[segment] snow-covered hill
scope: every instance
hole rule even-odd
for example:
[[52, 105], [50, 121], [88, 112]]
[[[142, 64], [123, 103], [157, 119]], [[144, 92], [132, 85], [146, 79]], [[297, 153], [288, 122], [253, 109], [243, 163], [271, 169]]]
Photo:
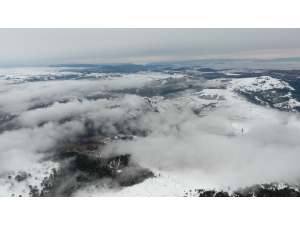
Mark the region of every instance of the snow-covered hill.
[[230, 85], [231, 89], [233, 90], [237, 90], [247, 92], [252, 91], [256, 92], [273, 89], [282, 89], [295, 90], [288, 83], [283, 81], [276, 78], [273, 78], [269, 76], [259, 76], [261, 77], [247, 78], [237, 79], [233, 79]]
[[263, 76], [259, 77], [238, 79], [234, 79], [231, 81], [229, 86], [230, 90], [235, 91], [242, 93], [245, 93], [248, 97], [253, 99], [259, 103], [263, 105], [270, 106], [294, 112], [299, 112], [296, 108], [300, 106], [300, 102], [299, 102], [297, 97], [295, 98], [291, 92], [296, 93], [298, 92], [286, 82], [279, 79], [268, 76]]

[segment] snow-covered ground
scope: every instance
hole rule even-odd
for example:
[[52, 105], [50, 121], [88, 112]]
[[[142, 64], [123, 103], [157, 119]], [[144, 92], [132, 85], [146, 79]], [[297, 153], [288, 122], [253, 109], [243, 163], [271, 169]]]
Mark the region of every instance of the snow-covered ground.
[[149, 178], [143, 182], [139, 184], [133, 186], [120, 189], [98, 189], [94, 187], [90, 187], [88, 191], [87, 190], [81, 191], [76, 192], [75, 196], [90, 196], [113, 197], [176, 197], [181, 197], [186, 196], [193, 197], [197, 196], [197, 193], [195, 187], [203, 186], [210, 187], [203, 184], [200, 179], [195, 179], [195, 176], [199, 176], [199, 171], [182, 171], [184, 170], [171, 171], [159, 170], [154, 168], [150, 168], [155, 175], [153, 178]]
[[262, 77], [249, 78], [237, 79], [233, 79], [230, 86], [231, 86], [232, 90], [250, 91], [254, 91], [254, 92], [266, 90], [275, 89], [281, 89], [286, 88], [290, 90], [294, 90], [288, 83], [276, 78], [273, 78], [269, 76], [260, 76]]
[[181, 97], [174, 99], [165, 99], [164, 97], [160, 96], [155, 96], [151, 98], [145, 98], [148, 102], [151, 107], [155, 109], [159, 112], [165, 112], [169, 107], [173, 107], [177, 109], [182, 109], [186, 107], [191, 109], [202, 108], [211, 104], [215, 104], [219, 101], [217, 100], [209, 100], [198, 98], [195, 96], [189, 96]]
[[[267, 76], [262, 76], [260, 77], [253, 78], [233, 79], [230, 83], [230, 89], [234, 91], [239, 91], [247, 93], [252, 92], [261, 92], [259, 91], [274, 90], [272, 91], [273, 95], [277, 91], [272, 89], [280, 89], [295, 90], [288, 83], [278, 79]], [[274, 104], [274, 107], [285, 109], [288, 109], [294, 112], [298, 112], [294, 108], [300, 106], [300, 102], [292, 96], [291, 92], [288, 92], [288, 94], [284, 94], [279, 97], [284, 98], [289, 98], [289, 100]], [[268, 105], [270, 104], [262, 100], [257, 96], [254, 96], [255, 99], [260, 102], [264, 105]], [[273, 100], [275, 100], [278, 98], [274, 98]], [[272, 99], [268, 100], [272, 101]]]
[[0, 178], [0, 196], [3, 197], [12, 197], [10, 196], [19, 197], [20, 195], [23, 197], [28, 197], [30, 192], [29, 185], [33, 186], [32, 187], [36, 186], [40, 191], [41, 187], [41, 184], [45, 177], [49, 178], [48, 177], [52, 174], [53, 174], [52, 169], [54, 169], [58, 170], [59, 168], [59, 164], [54, 162], [48, 161], [47, 162], [41, 163], [35, 163], [33, 164], [29, 167], [24, 168], [22, 171], [27, 173], [27, 175], [30, 174], [26, 179], [21, 181], [17, 181], [15, 178], [18, 174], [22, 174], [20, 172], [16, 171], [12, 171], [8, 173]]
[[275, 104], [273, 105], [276, 107], [287, 109], [293, 109], [295, 107], [300, 107], [300, 102], [296, 101], [298, 100], [292, 99], [290, 99], [287, 101]]

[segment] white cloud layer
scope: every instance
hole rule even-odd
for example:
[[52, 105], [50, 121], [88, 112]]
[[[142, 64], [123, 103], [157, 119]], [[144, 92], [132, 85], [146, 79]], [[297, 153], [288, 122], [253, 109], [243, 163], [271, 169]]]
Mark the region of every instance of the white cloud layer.
[[265, 57], [267, 51], [267, 57], [284, 57], [299, 56], [295, 50], [300, 48], [299, 41], [299, 29], [0, 29], [0, 61], [3, 65], [21, 63], [35, 65], [39, 64], [64, 63], [98, 63], [155, 61], [160, 60], [179, 60], [201, 58], [226, 58], [230, 57], [243, 58], [250, 58]]
[[0, 110], [4, 112], [19, 111], [27, 110], [40, 104], [51, 104], [56, 101], [62, 101], [72, 99], [82, 98], [86, 96], [93, 96], [106, 93], [106, 91], [121, 90], [128, 88], [136, 88], [141, 87], [151, 80], [143, 76], [135, 77], [134, 76], [129, 79], [122, 77], [109, 80], [78, 80], [56, 81], [40, 82], [16, 84], [7, 85], [7, 81], [0, 80], [1, 95], [0, 96]]
[[31, 163], [35, 162], [39, 162], [45, 155], [42, 153], [52, 149], [58, 141], [65, 140], [63, 139], [73, 138], [77, 135], [82, 134], [86, 131], [82, 123], [78, 121], [72, 121], [64, 124], [60, 125], [56, 123], [50, 122], [41, 127], [27, 128], [23, 128], [18, 130], [8, 131], [0, 134], [0, 169], [1, 173], [8, 171], [18, 171], [28, 167]]
[[[109, 90], [120, 90], [126, 88], [138, 88], [150, 81], [142, 76], [105, 80], [60, 81], [38, 82], [8, 85], [4, 80], [0, 84], [1, 90], [0, 101], [1, 111], [7, 112], [14, 111], [24, 111], [12, 121], [20, 124], [21, 128], [17, 130], [6, 131], [0, 134], [0, 172], [11, 170], [19, 170], [33, 162], [38, 162], [44, 156], [43, 152], [53, 149], [58, 142], [86, 133], [84, 121], [91, 120], [94, 124], [94, 128], [114, 136], [118, 132], [114, 124], [124, 122], [131, 113], [140, 118], [128, 122], [131, 129], [147, 130], [149, 135], [145, 137], [140, 137], [135, 141], [120, 141], [109, 144], [106, 148], [104, 155], [128, 153], [132, 155], [132, 160], [155, 169], [198, 171], [198, 173], [192, 172], [196, 179], [205, 179], [203, 182], [210, 182], [223, 187], [229, 184], [233, 186], [250, 185], [264, 180], [273, 181], [283, 180], [295, 182], [300, 182], [300, 175], [298, 171], [300, 137], [300, 121], [298, 116], [272, 109], [262, 108], [262, 113], [269, 114], [276, 121], [250, 119], [247, 128], [243, 134], [232, 134], [232, 112], [238, 107], [241, 115], [246, 115], [254, 104], [248, 103], [246, 109], [235, 105], [219, 106], [214, 110], [208, 111], [204, 117], [197, 116], [189, 109], [178, 110], [171, 107], [162, 113], [149, 112], [144, 114], [146, 103], [142, 97], [135, 95], [117, 95], [109, 99], [87, 100], [83, 96], [105, 93]], [[27, 110], [37, 104], [50, 104], [49, 107]], [[69, 100], [59, 104], [58, 100]], [[66, 119], [71, 121], [59, 123]]]
[[[242, 185], [250, 185], [264, 181], [285, 181], [298, 183], [300, 180], [300, 175], [297, 168], [300, 157], [299, 147], [300, 141], [298, 137], [300, 134], [300, 128], [292, 125], [300, 123], [298, 116], [292, 116], [288, 113], [283, 113], [272, 110], [267, 112], [275, 115], [279, 120], [275, 122], [263, 121], [252, 121], [248, 132], [243, 135], [236, 135], [232, 136], [230, 128], [230, 110], [221, 107], [215, 111], [208, 114], [202, 118], [197, 117], [189, 111], [185, 111], [181, 113], [169, 111], [167, 113], [147, 115], [137, 126], [147, 128], [153, 131], [150, 135], [133, 142], [127, 142], [121, 145], [116, 144], [110, 145], [106, 152], [108, 155], [114, 152], [119, 154], [130, 153], [135, 161], [139, 162], [152, 168], [164, 170], [184, 170], [191, 171], [198, 170], [199, 177], [194, 179], [204, 180], [202, 182], [215, 182], [215, 185], [225, 187], [230, 184], [233, 188]], [[206, 178], [201, 177], [204, 173]]]

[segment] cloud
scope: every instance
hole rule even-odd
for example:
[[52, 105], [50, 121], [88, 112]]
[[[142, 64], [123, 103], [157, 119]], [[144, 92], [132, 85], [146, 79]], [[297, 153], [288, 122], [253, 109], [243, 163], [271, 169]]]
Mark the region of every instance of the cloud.
[[[299, 127], [292, 126], [296, 119], [298, 123], [300, 119], [287, 113], [282, 113], [271, 110], [278, 118], [283, 117], [292, 119], [288, 124], [280, 123], [274, 123], [266, 121], [253, 122], [248, 134], [231, 136], [229, 111], [221, 107], [215, 111], [208, 114], [204, 117], [200, 118], [187, 111], [179, 112], [174, 110], [166, 113], [148, 115], [141, 120], [139, 125], [152, 131], [147, 137], [141, 137], [136, 141], [110, 145], [106, 151], [106, 155], [115, 154], [122, 154], [126, 153], [131, 154], [133, 160], [151, 168], [166, 170], [173, 170], [178, 171], [182, 170], [193, 171], [198, 171], [199, 180], [203, 179], [203, 183], [213, 181], [216, 186], [220, 185], [224, 188], [229, 184], [235, 187], [250, 185], [264, 181], [274, 181], [283, 180], [296, 183], [300, 181], [300, 176], [297, 168], [300, 155], [298, 148], [300, 141], [298, 137], [300, 133]], [[202, 174], [209, 174], [209, 177], [201, 178]]]
[[[7, 130], [0, 134], [0, 140], [1, 144], [0, 149], [0, 173], [11, 170], [16, 171], [21, 170], [35, 163], [39, 163], [46, 155], [45, 152], [51, 155], [58, 142], [76, 138], [79, 135], [86, 134], [86, 121], [92, 121], [94, 131], [117, 135], [118, 131], [115, 125], [124, 121], [131, 114], [139, 115], [139, 108], [146, 106], [144, 99], [138, 96], [119, 93], [115, 93], [107, 94], [111, 91], [142, 87], [152, 80], [147, 77], [127, 75], [127, 78], [121, 77], [115, 77], [108, 80], [72, 80], [58, 81], [36, 82], [29, 82], [18, 84], [10, 84], [5, 80], [0, 81], [1, 92], [0, 99], [0, 109], [2, 113], [8, 113], [18, 111], [22, 111], [19, 115], [7, 123], [19, 124], [20, 126], [15, 126], [14, 130]], [[111, 97], [94, 100], [89, 100], [85, 98], [99, 95], [104, 94]], [[43, 72], [45, 70], [38, 68], [34, 68], [34, 70]], [[18, 69], [12, 72], [19, 77]], [[30, 109], [41, 105], [41, 108]]]
[[39, 162], [46, 155], [42, 154], [52, 149], [53, 149], [57, 142], [63, 140], [76, 137], [76, 136], [85, 132], [84, 126], [81, 122], [77, 121], [72, 121], [61, 125], [56, 123], [50, 122], [46, 124], [41, 127], [27, 128], [22, 128], [18, 130], [8, 131], [0, 134], [0, 140], [1, 144], [0, 149], [0, 173], [11, 170], [16, 171], [21, 170], [29, 166], [33, 163]]
[[[181, 110], [170, 107], [163, 113], [157, 113], [149, 109], [144, 99], [138, 95], [116, 93], [115, 91], [130, 88], [137, 88], [149, 83], [149, 77], [140, 75], [115, 78], [111, 80], [97, 80], [32, 82], [8, 85], [6, 81], [0, 81], [1, 92], [0, 99], [1, 111], [7, 112], [14, 111], [24, 111], [12, 121], [20, 124], [21, 128], [17, 130], [6, 131], [0, 134], [0, 172], [21, 169], [32, 163], [37, 163], [45, 156], [45, 152], [51, 151], [58, 142], [76, 137], [88, 133], [86, 123], [91, 121], [93, 133], [99, 132], [111, 137], [121, 131], [118, 126], [127, 128], [132, 131], [146, 131], [147, 136], [140, 135], [136, 141], [117, 141], [106, 146], [102, 156], [125, 154], [131, 154], [131, 159], [135, 162], [156, 169], [182, 171], [189, 171], [197, 179], [222, 187], [230, 185], [234, 187], [249, 185], [263, 181], [274, 181], [283, 180], [295, 182], [300, 182], [297, 166], [300, 159], [298, 148], [300, 141], [299, 116], [277, 111], [273, 109], [265, 109], [272, 120], [259, 120], [252, 118], [248, 123], [247, 131], [240, 135], [234, 134], [232, 124], [232, 118], [235, 108], [219, 106], [214, 110], [208, 111], [204, 117], [197, 116], [188, 107]], [[85, 97], [100, 94], [106, 93], [108, 98], [90, 100]], [[46, 107], [28, 110], [38, 104], [50, 104]], [[247, 114], [248, 107], [242, 109], [241, 115]], [[134, 115], [136, 119], [129, 119], [129, 115]]]
[[0, 100], [0, 110], [3, 112], [20, 111], [27, 110], [41, 104], [51, 104], [57, 101], [63, 101], [71, 99], [83, 98], [89, 96], [94, 96], [106, 93], [109, 91], [121, 90], [129, 88], [137, 88], [143, 86], [151, 81], [149, 78], [141, 76], [137, 77], [133, 76], [129, 78], [119, 77], [109, 80], [75, 80], [59, 81], [37, 82], [30, 82], [19, 84], [13, 84], [7, 85], [7, 81], [1, 81], [0, 84], [1, 91]]
[[45, 108], [41, 108], [24, 112], [18, 118], [18, 120], [22, 126], [33, 127], [46, 122], [58, 122], [61, 120], [69, 118], [70, 119], [77, 119], [83, 121], [86, 119], [92, 120], [97, 128], [103, 125], [103, 121], [110, 121], [112, 125], [112, 123], [120, 122], [122, 120], [126, 117], [128, 112], [134, 112], [136, 109], [141, 108], [146, 104], [143, 98], [135, 95], [124, 95], [126, 96], [111, 100], [105, 99], [92, 100], [90, 101], [85, 99], [81, 101], [75, 100], [70, 102], [64, 103], [55, 102], [54, 104], [50, 106]]
[[[16, 63], [31, 64], [72, 63], [101, 63], [124, 62], [158, 60], [173, 60], [203, 58], [227, 58], [233, 55], [238, 58], [261, 57], [258, 52], [271, 50], [275, 51], [275, 56], [277, 57], [295, 54], [294, 49], [299, 49], [300, 47], [298, 40], [299, 34], [299, 29], [205, 29], [42, 29], [0, 29], [0, 47], [2, 50], [0, 54], [0, 61], [3, 65]], [[276, 54], [283, 50], [280, 55]]]

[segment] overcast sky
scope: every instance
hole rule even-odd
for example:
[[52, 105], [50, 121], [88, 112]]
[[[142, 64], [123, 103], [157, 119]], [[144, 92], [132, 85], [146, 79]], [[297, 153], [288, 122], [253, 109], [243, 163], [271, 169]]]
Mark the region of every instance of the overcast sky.
[[182, 60], [212, 58], [263, 58], [296, 57], [300, 57], [300, 29], [0, 29], [0, 66], [21, 64], [28, 65], [44, 65], [56, 63], [118, 63], [122, 62], [143, 63], [164, 60]]

